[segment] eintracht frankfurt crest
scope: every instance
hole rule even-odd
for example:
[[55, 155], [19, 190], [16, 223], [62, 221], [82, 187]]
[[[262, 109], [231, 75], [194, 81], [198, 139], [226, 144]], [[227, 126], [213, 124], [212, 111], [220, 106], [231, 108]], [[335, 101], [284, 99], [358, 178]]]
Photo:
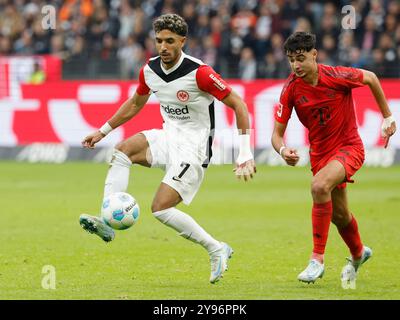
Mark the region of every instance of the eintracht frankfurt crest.
[[180, 89], [177, 93], [177, 97], [180, 101], [185, 102], [189, 99], [189, 95], [187, 91], [181, 90]]

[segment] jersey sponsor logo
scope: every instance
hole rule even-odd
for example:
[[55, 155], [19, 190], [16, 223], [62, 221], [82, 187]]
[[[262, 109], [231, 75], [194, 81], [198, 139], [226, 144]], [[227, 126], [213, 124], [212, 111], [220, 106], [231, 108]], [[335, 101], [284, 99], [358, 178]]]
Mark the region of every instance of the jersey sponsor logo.
[[227, 88], [226, 87], [214, 74], [210, 74], [209, 76], [214, 82], [214, 86], [215, 86], [221, 91], [223, 91]]
[[170, 115], [178, 115], [189, 114], [189, 110], [187, 104], [185, 107], [181, 108], [177, 107], [178, 108], [170, 107], [169, 105], [165, 106], [161, 105], [161, 106], [166, 113]]
[[183, 90], [179, 90], [177, 93], [177, 97], [180, 101], [185, 102], [189, 99], [189, 95], [187, 91]]
[[312, 114], [313, 118], [318, 119], [320, 127], [321, 126], [325, 126], [327, 122], [331, 117], [330, 109], [329, 106], [322, 106], [324, 107], [319, 107], [312, 109]]

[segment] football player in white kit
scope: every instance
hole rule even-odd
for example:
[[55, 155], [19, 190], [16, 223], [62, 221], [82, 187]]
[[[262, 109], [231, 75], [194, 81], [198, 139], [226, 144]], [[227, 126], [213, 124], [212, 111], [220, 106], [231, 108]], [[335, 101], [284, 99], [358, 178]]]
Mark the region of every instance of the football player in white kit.
[[[240, 149], [236, 163], [235, 174], [246, 181], [254, 176], [256, 169], [250, 146], [249, 119], [246, 104], [213, 69], [197, 59], [187, 55], [182, 50], [185, 43], [188, 26], [183, 18], [175, 14], [165, 14], [156, 19], [153, 24], [157, 50], [160, 56], [150, 59], [140, 72], [138, 88], [134, 96], [128, 99], [111, 118], [97, 131], [85, 137], [82, 143], [85, 148], [92, 148], [111, 131], [129, 120], [139, 113], [148, 100], [151, 93], [155, 94], [160, 102], [160, 111], [164, 121], [163, 128], [143, 131], [117, 144], [114, 151], [105, 183], [104, 196], [117, 192], [123, 192], [127, 190], [131, 164], [138, 164], [148, 167], [158, 167], [164, 169], [166, 173], [155, 195], [151, 208], [153, 215], [161, 222], [177, 231], [181, 236], [203, 246], [210, 255], [211, 270], [210, 283], [216, 283], [227, 269], [227, 262], [233, 252], [230, 246], [213, 238], [190, 216], [175, 207], [182, 201], [188, 206], [200, 187], [211, 156], [211, 145], [213, 140], [214, 120], [214, 97], [220, 100], [234, 110], [240, 135]], [[105, 241], [114, 240], [115, 232], [98, 217], [82, 214], [80, 218], [80, 225], [86, 230], [99, 236]]]

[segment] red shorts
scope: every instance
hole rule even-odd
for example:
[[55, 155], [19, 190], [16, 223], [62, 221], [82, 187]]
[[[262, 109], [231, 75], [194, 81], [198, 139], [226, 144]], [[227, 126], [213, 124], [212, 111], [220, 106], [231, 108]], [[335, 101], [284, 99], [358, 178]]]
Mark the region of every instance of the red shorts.
[[311, 156], [311, 163], [313, 175], [315, 175], [332, 160], [336, 160], [342, 163], [346, 173], [345, 181], [337, 186], [337, 188], [342, 189], [346, 187], [347, 182], [351, 183], [355, 182], [350, 178], [362, 167], [365, 157], [364, 149], [363, 145], [355, 144], [357, 145], [351, 145], [343, 146], [333, 152], [329, 153], [322, 157], [318, 157], [318, 159], [313, 159]]

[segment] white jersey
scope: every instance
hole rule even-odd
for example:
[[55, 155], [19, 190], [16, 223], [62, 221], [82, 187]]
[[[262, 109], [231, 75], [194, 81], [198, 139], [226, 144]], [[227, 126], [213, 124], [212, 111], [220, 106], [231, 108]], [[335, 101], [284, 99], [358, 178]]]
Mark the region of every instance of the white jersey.
[[212, 68], [206, 65], [202, 61], [183, 53], [177, 64], [167, 71], [163, 68], [160, 57], [151, 58], [147, 64], [141, 69], [137, 93], [141, 95], [154, 93], [160, 101], [160, 111], [164, 122], [162, 127], [165, 131], [167, 144], [177, 147], [179, 152], [189, 153], [200, 160], [204, 161], [205, 168], [211, 156], [211, 146], [213, 138], [214, 122], [214, 97], [222, 100], [231, 92], [231, 88]]

